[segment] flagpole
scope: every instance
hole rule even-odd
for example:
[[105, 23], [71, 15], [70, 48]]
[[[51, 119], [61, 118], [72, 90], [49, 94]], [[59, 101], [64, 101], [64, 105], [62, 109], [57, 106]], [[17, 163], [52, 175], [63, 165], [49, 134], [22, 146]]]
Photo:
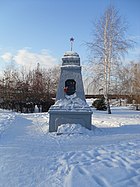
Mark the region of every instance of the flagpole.
[[71, 52], [73, 48], [73, 46], [74, 38], [72, 38], [74, 37], [70, 38], [71, 46]]
[[72, 40], [71, 42], [71, 52], [72, 50]]

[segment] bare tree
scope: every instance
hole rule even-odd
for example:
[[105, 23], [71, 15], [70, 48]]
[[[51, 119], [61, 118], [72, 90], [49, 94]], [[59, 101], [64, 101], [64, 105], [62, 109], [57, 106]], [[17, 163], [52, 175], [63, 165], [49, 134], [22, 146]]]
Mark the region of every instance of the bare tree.
[[60, 71], [58, 67], [53, 67], [55, 68], [49, 68], [51, 69], [44, 70], [43, 74], [45, 82], [46, 92], [46, 97], [49, 99], [52, 94], [54, 96], [56, 93], [56, 91], [58, 83]]
[[102, 78], [104, 93], [105, 98], [107, 103], [108, 113], [111, 114], [110, 104], [109, 101], [109, 97], [111, 86], [111, 79], [114, 75], [113, 72], [120, 62], [122, 57], [124, 57], [125, 53], [127, 52], [128, 48], [132, 47], [132, 41], [128, 40], [125, 35], [127, 27], [126, 23], [125, 23], [119, 15], [118, 11], [112, 6], [109, 6], [104, 13], [102, 17], [94, 24], [93, 41], [86, 44], [94, 55], [94, 60], [95, 58], [97, 62], [98, 60], [99, 69], [103, 76], [99, 76]]
[[118, 73], [118, 91], [122, 94], [128, 95], [129, 100], [128, 101], [129, 103], [133, 103], [136, 107], [137, 111], [140, 103], [140, 71], [140, 62], [132, 61], [128, 63], [121, 67]]
[[84, 83], [86, 94], [92, 94], [94, 91], [94, 94], [101, 94], [100, 90], [102, 90], [102, 77], [103, 75], [101, 71], [100, 72], [100, 68], [99, 64], [95, 63], [94, 62], [94, 66], [87, 66], [85, 69], [85, 73], [86, 71], [84, 78]]

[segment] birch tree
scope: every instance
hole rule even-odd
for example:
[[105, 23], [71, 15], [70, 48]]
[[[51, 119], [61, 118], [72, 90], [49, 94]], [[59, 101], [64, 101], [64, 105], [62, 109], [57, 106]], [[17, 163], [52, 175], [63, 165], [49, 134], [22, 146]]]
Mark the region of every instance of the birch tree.
[[91, 51], [94, 56], [93, 57], [97, 60], [100, 71], [103, 75], [103, 80], [102, 78], [104, 94], [106, 101], [109, 115], [111, 113], [110, 105], [109, 101], [109, 97], [111, 85], [111, 79], [113, 76], [113, 72], [120, 62], [122, 57], [123, 57], [130, 47], [132, 47], [132, 42], [126, 38], [126, 32], [127, 26], [125, 22], [122, 19], [118, 12], [113, 6], [109, 6], [105, 11], [103, 15], [100, 18], [94, 25], [93, 37], [93, 41], [87, 43], [87, 45]]

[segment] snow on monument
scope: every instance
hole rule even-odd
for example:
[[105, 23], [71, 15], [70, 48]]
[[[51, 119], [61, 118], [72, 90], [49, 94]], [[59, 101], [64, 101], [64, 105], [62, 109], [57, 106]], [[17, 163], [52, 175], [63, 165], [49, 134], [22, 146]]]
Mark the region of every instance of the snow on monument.
[[[55, 104], [50, 108], [49, 113], [50, 116], [49, 121], [49, 132], [56, 132], [58, 128], [59, 125], [66, 124], [80, 124], [85, 127], [89, 129], [91, 129], [91, 121], [92, 111], [91, 109], [86, 102], [85, 97], [83, 84], [81, 70], [80, 62], [80, 58], [78, 54], [76, 52], [72, 51], [72, 45], [71, 47], [71, 51], [65, 52], [63, 57], [62, 58], [62, 62], [60, 78], [57, 91]], [[70, 42], [73, 39], [71, 38]]]

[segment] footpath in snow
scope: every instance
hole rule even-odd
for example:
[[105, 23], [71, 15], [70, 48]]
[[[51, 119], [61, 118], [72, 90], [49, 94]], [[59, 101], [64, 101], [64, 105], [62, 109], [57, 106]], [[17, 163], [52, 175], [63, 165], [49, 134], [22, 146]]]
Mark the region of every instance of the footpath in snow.
[[94, 110], [92, 121], [94, 125], [91, 131], [84, 128], [77, 124], [67, 124], [60, 126], [57, 133], [48, 133], [48, 114], [46, 113], [23, 114], [0, 110], [0, 187], [125, 187], [139, 187], [140, 181], [140, 111], [134, 111], [127, 108], [121, 108], [117, 107], [112, 109], [112, 114], [108, 115], [105, 111], [99, 111]]

